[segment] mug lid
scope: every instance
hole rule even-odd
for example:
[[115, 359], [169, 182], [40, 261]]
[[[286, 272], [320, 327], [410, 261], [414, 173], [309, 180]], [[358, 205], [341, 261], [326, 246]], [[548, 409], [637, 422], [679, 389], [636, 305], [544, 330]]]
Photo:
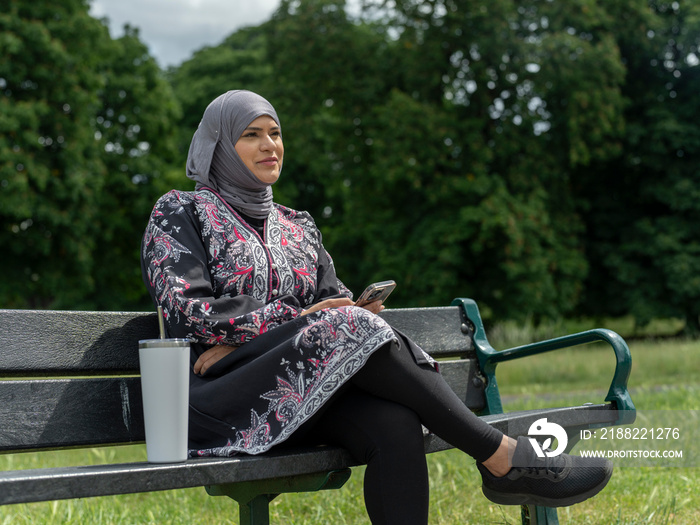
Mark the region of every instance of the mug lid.
[[190, 340], [183, 338], [168, 338], [162, 339], [157, 339], [139, 340], [139, 348], [152, 348], [175, 347], [179, 347], [190, 346]]

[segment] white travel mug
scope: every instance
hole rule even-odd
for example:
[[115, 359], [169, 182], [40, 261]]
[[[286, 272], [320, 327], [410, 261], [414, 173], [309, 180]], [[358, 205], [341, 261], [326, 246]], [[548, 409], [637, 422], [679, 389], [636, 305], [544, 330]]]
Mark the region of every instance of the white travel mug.
[[189, 387], [190, 344], [188, 339], [152, 339], [139, 341], [139, 354], [147, 455], [148, 461], [154, 463], [184, 462], [187, 458]]

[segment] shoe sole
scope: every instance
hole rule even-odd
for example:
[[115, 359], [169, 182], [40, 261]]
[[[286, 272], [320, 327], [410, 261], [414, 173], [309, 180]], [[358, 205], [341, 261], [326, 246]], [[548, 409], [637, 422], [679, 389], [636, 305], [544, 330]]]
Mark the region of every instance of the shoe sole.
[[483, 485], [482, 490], [486, 498], [495, 503], [503, 505], [534, 505], [553, 508], [570, 506], [586, 500], [600, 492], [606, 486], [612, 475], [613, 471], [612, 467], [606, 469], [606, 477], [597, 485], [585, 492], [564, 498], [550, 498], [529, 494], [507, 493], [495, 491]]

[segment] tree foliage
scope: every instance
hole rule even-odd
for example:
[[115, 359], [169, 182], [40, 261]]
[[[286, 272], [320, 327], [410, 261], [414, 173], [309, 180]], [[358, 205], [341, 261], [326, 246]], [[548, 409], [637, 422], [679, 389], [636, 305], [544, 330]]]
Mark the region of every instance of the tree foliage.
[[87, 276], [89, 281], [92, 268], [91, 255], [96, 242], [94, 197], [101, 191], [105, 172], [99, 157], [99, 149], [89, 125], [92, 113], [99, 102], [98, 93], [103, 81], [96, 72], [99, 54], [105, 50], [106, 29], [88, 16], [82, 2], [73, 0], [51, 8], [47, 2], [10, 2], [9, 9], [0, 13], [0, 82], [2, 181], [0, 212], [2, 219], [1, 242], [6, 254], [0, 263], [4, 277], [1, 285], [6, 305], [21, 305], [26, 301], [33, 305], [49, 305], [53, 294], [60, 289], [66, 303], [79, 299]]
[[175, 102], [156, 65], [133, 30], [114, 42], [103, 23], [88, 16], [86, 1], [69, 0], [57, 3], [9, 1], [0, 16], [0, 220], [0, 242], [6, 254], [0, 259], [0, 269], [4, 276], [0, 288], [3, 305], [72, 308], [110, 304], [118, 306], [133, 305], [143, 293], [137, 281], [138, 241], [133, 235], [135, 221], [144, 222], [154, 196], [144, 198], [144, 190], [168, 161], [168, 135], [174, 126]]
[[623, 115], [627, 131], [622, 142], [620, 154], [580, 177], [579, 187], [587, 205], [584, 214], [589, 227], [586, 242], [592, 269], [587, 285], [586, 311], [602, 310], [611, 314], [632, 313], [641, 323], [658, 316], [685, 317], [689, 333], [700, 333], [700, 240], [696, 226], [700, 216], [700, 134], [698, 90], [700, 86], [700, 7], [691, 2], [635, 2], [636, 10], [615, 13], [627, 21], [617, 40], [627, 72], [623, 95], [628, 102]]
[[175, 125], [181, 112], [172, 91], [145, 45], [139, 39], [137, 29], [126, 26], [124, 36], [110, 42], [109, 58], [102, 65], [102, 73], [105, 83], [99, 92], [100, 102], [90, 123], [101, 151], [101, 159], [106, 173], [101, 191], [93, 204], [99, 212], [95, 224], [98, 228], [99, 244], [93, 252], [93, 274], [96, 285], [89, 297], [89, 306], [97, 308], [128, 308], [140, 303], [147, 304], [141, 278], [139, 250], [140, 232], [144, 227], [156, 198], [173, 186], [173, 178], [168, 166], [176, 157]]

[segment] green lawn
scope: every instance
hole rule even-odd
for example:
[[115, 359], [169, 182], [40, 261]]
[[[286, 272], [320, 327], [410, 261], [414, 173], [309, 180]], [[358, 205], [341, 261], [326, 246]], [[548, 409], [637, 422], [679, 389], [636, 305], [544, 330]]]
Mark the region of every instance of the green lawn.
[[[227, 499], [209, 497], [202, 488], [155, 493], [0, 507], [0, 524], [225, 524], [238, 523], [237, 503]], [[686, 468], [633, 467], [617, 468], [610, 483], [602, 493], [587, 502], [560, 510], [560, 522], [570, 524], [700, 524], [700, 469], [696, 465]], [[519, 363], [507, 363], [500, 368], [498, 377], [507, 410], [560, 404], [562, 399], [575, 403], [602, 401], [614, 367], [612, 350], [591, 344], [580, 349], [533, 357]], [[641, 341], [631, 344], [634, 365], [630, 383], [633, 399], [639, 411], [670, 410], [700, 411], [700, 342], [671, 341]], [[431, 524], [519, 524], [519, 508], [493, 505], [481, 495], [479, 477], [472, 459], [457, 451], [448, 451], [429, 456], [431, 479]], [[362, 498], [362, 468], [357, 468], [343, 490], [280, 496], [271, 505], [272, 522], [279, 524], [367, 524]], [[0, 456], [0, 470], [54, 465], [145, 460], [145, 449], [142, 445], [117, 448]]]

